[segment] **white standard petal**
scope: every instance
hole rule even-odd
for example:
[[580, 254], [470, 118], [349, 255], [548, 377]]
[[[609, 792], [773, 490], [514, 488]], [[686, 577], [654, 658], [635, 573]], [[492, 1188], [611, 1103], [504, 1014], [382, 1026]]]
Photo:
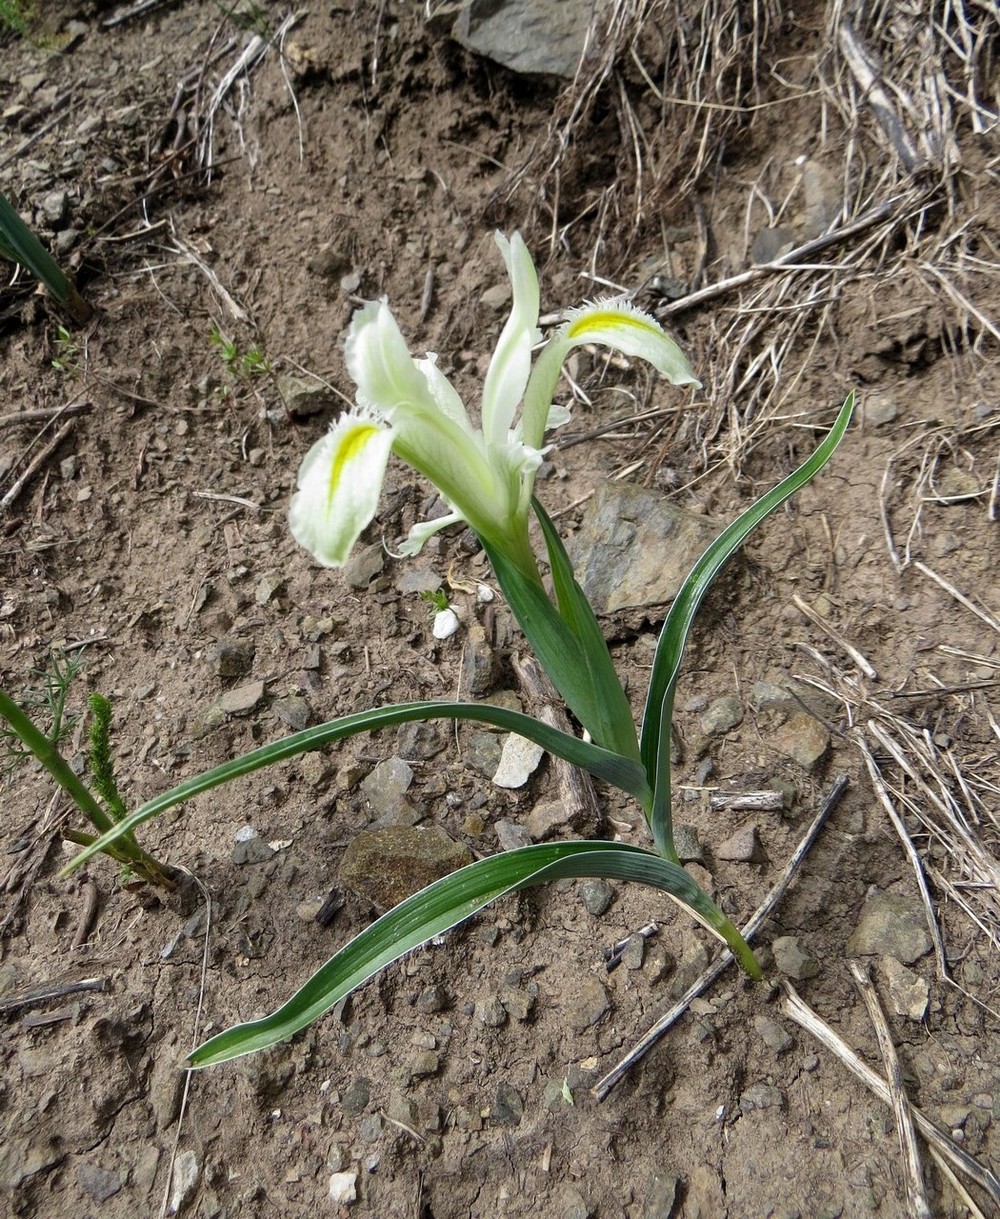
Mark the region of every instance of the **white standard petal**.
[[539, 340], [538, 323], [540, 297], [537, 275], [529, 252], [519, 233], [515, 233], [509, 242], [497, 231], [495, 238], [504, 260], [511, 280], [513, 301], [511, 314], [500, 336], [484, 382], [482, 405], [482, 426], [487, 445], [499, 445], [506, 441], [530, 374], [532, 349]]
[[418, 405], [425, 407], [433, 402], [425, 376], [411, 356], [402, 335], [386, 301], [383, 297], [380, 301], [368, 303], [354, 314], [345, 344], [345, 357], [348, 370], [358, 387], [358, 401], [363, 405], [381, 412], [391, 421], [394, 412]]
[[345, 563], [360, 533], [371, 521], [376, 511], [394, 434], [364, 413], [351, 413], [342, 417], [330, 432], [312, 446], [300, 466], [297, 490], [292, 499], [289, 512], [289, 523], [293, 537], [324, 566], [339, 567]]
[[556, 344], [562, 342], [567, 350], [585, 343], [596, 343], [616, 349], [626, 355], [639, 357], [649, 362], [675, 385], [700, 385], [681, 349], [669, 338], [655, 318], [639, 309], [625, 298], [606, 298], [567, 312], [567, 320], [552, 341]]
[[414, 362], [424, 376], [429, 390], [435, 402], [442, 413], [469, 433], [473, 431], [466, 409], [460, 396], [438, 367], [436, 353], [428, 352], [426, 358]]

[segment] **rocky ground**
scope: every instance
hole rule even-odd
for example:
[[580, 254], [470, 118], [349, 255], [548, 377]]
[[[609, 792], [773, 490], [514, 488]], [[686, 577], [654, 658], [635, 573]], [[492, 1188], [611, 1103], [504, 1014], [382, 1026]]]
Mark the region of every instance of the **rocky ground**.
[[[0, 644], [4, 689], [36, 705], [55, 662], [80, 664], [67, 693], [65, 755], [82, 768], [88, 691], [113, 699], [115, 764], [129, 806], [261, 742], [377, 703], [459, 695], [538, 711], [547, 700], [522, 664], [527, 652], [468, 534], [449, 530], [412, 561], [392, 557], [409, 526], [438, 509], [427, 485], [393, 465], [380, 511], [346, 570], [323, 571], [291, 541], [285, 518], [299, 460], [351, 397], [341, 339], [359, 303], [386, 294], [415, 353], [431, 349], [471, 403], [511, 300], [492, 230], [523, 231], [540, 269], [543, 316], [618, 287], [659, 313], [689, 355], [705, 389], [674, 391], [637, 363], [579, 351], [559, 392], [574, 413], [543, 468], [538, 492], [563, 531], [639, 714], [663, 608], [707, 536], [806, 457], [852, 387], [862, 408], [834, 462], [751, 542], [710, 596], [689, 647], [676, 715], [676, 818], [686, 866], [740, 924], [766, 897], [842, 775], [849, 783], [756, 940], [766, 983], [724, 972], [601, 1101], [593, 1090], [712, 962], [715, 944], [661, 896], [616, 884], [566, 881], [502, 901], [390, 969], [286, 1046], [187, 1078], [179, 1064], [205, 1035], [273, 1009], [402, 889], [390, 887], [516, 844], [582, 834], [646, 842], [640, 811], [600, 786], [592, 802], [550, 758], [512, 757], [502, 734], [467, 725], [410, 725], [312, 753], [204, 796], [143, 827], [142, 844], [191, 876], [170, 896], [131, 886], [106, 859], [60, 880], [77, 816], [29, 764], [13, 764], [5, 780], [0, 896], [0, 1214], [43, 1216], [189, 1214], [209, 1219], [346, 1213], [431, 1219], [547, 1213], [560, 1219], [893, 1216], [912, 1213], [892, 1114], [788, 1008], [788, 985], [874, 1069], [886, 1071], [848, 960], [871, 969], [910, 1100], [986, 1170], [1000, 1162], [998, 815], [997, 374], [995, 28], [971, 6], [961, 27], [951, 5], [919, 39], [902, 15], [852, 27], [836, 5], [612, 4], [574, 83], [583, 26], [520, 28], [524, 8], [353, 2], [315, 7], [285, 24], [285, 9], [175, 2], [132, 13], [94, 2], [38, 3], [25, 31], [0, 33], [0, 185], [74, 274], [97, 315], [77, 329], [22, 276], [5, 275], [0, 310]], [[919, 1143], [931, 1214], [977, 1213]], [[988, 1188], [962, 1179], [983, 1214], [1000, 1204]], [[864, 76], [864, 53], [884, 65], [885, 97]], [[427, 593], [453, 608], [458, 629], [442, 631]], [[796, 270], [761, 267], [792, 252]]]

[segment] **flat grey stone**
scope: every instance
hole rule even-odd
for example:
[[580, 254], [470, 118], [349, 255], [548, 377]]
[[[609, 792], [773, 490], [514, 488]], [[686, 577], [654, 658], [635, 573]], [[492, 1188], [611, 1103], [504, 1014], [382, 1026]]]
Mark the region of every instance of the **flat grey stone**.
[[597, 0], [471, 0], [458, 15], [452, 35], [467, 48], [519, 73], [555, 75], [571, 79], [575, 74], [585, 47], [587, 32]]
[[676, 507], [652, 491], [621, 482], [603, 482], [589, 504], [580, 529], [570, 548], [577, 578], [596, 612], [602, 614], [630, 607], [660, 606], [673, 600], [694, 563], [720, 531], [718, 523]]
[[497, 658], [482, 625], [475, 621], [470, 621], [463, 643], [462, 660], [463, 679], [467, 693], [477, 698], [487, 693], [493, 685], [497, 669]]
[[742, 1112], [747, 1113], [757, 1110], [772, 1108], [782, 1109], [784, 1105], [784, 1096], [778, 1088], [772, 1085], [762, 1084], [753, 1084], [740, 1095], [739, 1105]]
[[742, 722], [744, 714], [740, 700], [735, 694], [714, 699], [699, 719], [702, 730], [706, 735], [713, 736], [722, 735], [736, 727]]
[[251, 639], [222, 639], [212, 651], [212, 663], [217, 676], [225, 678], [237, 678], [246, 676], [251, 670], [255, 656], [255, 644]]
[[240, 687], [224, 692], [218, 701], [218, 705], [222, 711], [229, 715], [239, 715], [246, 714], [255, 709], [264, 697], [265, 687], [263, 681], [255, 681]]
[[557, 800], [544, 802], [535, 806], [528, 815], [525, 822], [525, 827], [533, 841], [543, 841], [570, 823], [571, 817], [563, 803]]
[[289, 695], [275, 700], [271, 707], [271, 711], [279, 721], [295, 731], [302, 731], [308, 726], [312, 713], [309, 703], [302, 695]]
[[596, 1024], [603, 1018], [610, 1008], [610, 1002], [607, 991], [598, 978], [586, 973], [572, 992], [565, 999], [566, 1017], [571, 1027], [578, 1032], [582, 1032]]
[[360, 832], [345, 849], [339, 872], [340, 880], [358, 894], [370, 900], [380, 909], [387, 910], [434, 881], [473, 861], [473, 857], [468, 848], [452, 839], [438, 826], [425, 827], [395, 826]]
[[548, 1212], [556, 1219], [591, 1219], [593, 1211], [588, 1202], [576, 1187], [568, 1183], [564, 1183], [555, 1192], [552, 1198], [550, 1207], [545, 1207], [543, 1213]]
[[899, 413], [899, 408], [895, 400], [885, 393], [878, 391], [872, 391], [862, 396], [862, 412], [865, 423], [876, 427], [883, 426], [894, 421]]
[[371, 1094], [371, 1081], [364, 1077], [357, 1077], [348, 1087], [344, 1093], [341, 1102], [341, 1107], [345, 1116], [359, 1116], [368, 1106]]
[[674, 844], [675, 850], [682, 864], [691, 862], [702, 863], [705, 857], [704, 845], [700, 842], [696, 828], [687, 824], [680, 823], [673, 826]]
[[854, 956], [873, 955], [892, 956], [904, 964], [911, 964], [930, 951], [932, 946], [924, 909], [920, 899], [874, 890], [866, 898], [856, 929], [847, 942], [847, 953]]
[[670, 997], [676, 999], [683, 995], [704, 971], [708, 963], [708, 953], [704, 946], [690, 930], [683, 932], [684, 938], [681, 957], [677, 965], [669, 987]]
[[379, 542], [354, 551], [342, 569], [344, 578], [350, 587], [357, 589], [366, 589], [373, 578], [383, 570], [385, 559], [384, 549]]
[[406, 793], [412, 784], [414, 775], [413, 769], [400, 757], [391, 757], [378, 764], [361, 784], [362, 791], [370, 806], [375, 820], [396, 816], [405, 800]]
[[757, 1015], [754, 1020], [755, 1027], [762, 1040], [776, 1053], [782, 1053], [790, 1049], [794, 1043], [792, 1037], [782, 1025], [770, 1017], [763, 1015]]
[[312, 416], [335, 406], [335, 398], [333, 392], [326, 385], [314, 378], [290, 374], [278, 374], [277, 381], [279, 392], [290, 413], [299, 418]]
[[97, 1165], [85, 1161], [80, 1164], [77, 1170], [77, 1177], [82, 1188], [94, 1201], [100, 1203], [115, 1195], [121, 1190], [123, 1183], [121, 1176], [115, 1172], [103, 1169]]
[[717, 853], [718, 859], [731, 862], [741, 862], [746, 863], [758, 861], [762, 856], [762, 852], [758, 836], [757, 827], [753, 824], [742, 827], [718, 846]]
[[504, 739], [499, 763], [493, 777], [493, 784], [508, 789], [517, 789], [523, 787], [540, 764], [544, 751], [541, 746], [515, 733], [511, 733]]
[[513, 1127], [518, 1125], [523, 1117], [524, 1103], [518, 1092], [507, 1081], [501, 1081], [497, 1086], [496, 1098], [491, 1111], [492, 1119], [502, 1125]]
[[610, 906], [614, 896], [614, 890], [610, 883], [602, 878], [590, 878], [583, 881], [580, 886], [580, 895], [584, 906], [588, 913], [595, 917], [599, 917], [605, 913]]
[[471, 733], [465, 742], [464, 761], [469, 767], [484, 776], [492, 777], [499, 766], [502, 750], [502, 745], [496, 734], [485, 731]]
[[925, 979], [892, 956], [883, 956], [879, 962], [879, 967], [886, 983], [891, 1008], [896, 1014], [917, 1022], [922, 1021], [927, 1013], [929, 998], [929, 985]]
[[508, 851], [531, 845], [532, 839], [526, 828], [518, 823], [503, 818], [495, 823], [499, 847], [504, 851]]
[[805, 980], [819, 973], [819, 963], [803, 949], [797, 937], [791, 936], [782, 936], [772, 942], [772, 951], [776, 966], [780, 972], [795, 980]]

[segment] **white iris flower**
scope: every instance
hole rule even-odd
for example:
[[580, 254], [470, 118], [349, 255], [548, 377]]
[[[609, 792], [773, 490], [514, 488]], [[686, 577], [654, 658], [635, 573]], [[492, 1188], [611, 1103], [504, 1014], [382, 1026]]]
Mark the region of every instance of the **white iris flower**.
[[528, 538], [528, 521], [535, 474], [542, 460], [545, 431], [569, 419], [568, 412], [551, 404], [561, 369], [570, 350], [583, 343], [598, 343], [647, 360], [675, 385], [698, 384], [685, 357], [653, 318], [622, 299], [600, 300], [569, 312], [532, 367], [532, 350], [540, 340], [538, 279], [531, 257], [519, 233], [509, 241], [497, 232], [496, 239], [512, 282], [513, 307], [490, 363], [483, 387], [480, 428], [475, 428], [459, 395], [438, 368], [433, 352], [420, 361], [412, 358], [385, 299], [367, 304], [354, 315], [346, 342], [346, 367], [358, 386], [357, 405], [311, 448], [302, 463], [290, 509], [293, 536], [325, 566], [341, 566], [376, 511], [390, 451], [428, 478], [451, 508], [451, 514], [413, 527], [402, 549], [415, 555], [432, 533], [461, 520], [536, 580], [537, 570]]

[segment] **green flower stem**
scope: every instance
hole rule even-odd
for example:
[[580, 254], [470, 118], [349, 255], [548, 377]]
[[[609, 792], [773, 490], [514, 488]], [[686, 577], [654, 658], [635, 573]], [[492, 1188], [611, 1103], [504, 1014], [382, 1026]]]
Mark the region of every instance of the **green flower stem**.
[[[72, 770], [58, 749], [22, 709], [4, 690], [0, 687], [0, 716], [4, 717], [18, 737], [100, 833], [105, 833], [114, 828], [115, 822], [101, 806], [86, 786]], [[162, 887], [172, 887], [172, 881], [168, 870], [139, 847], [132, 835], [126, 834], [118, 842], [116, 851], [109, 853], [151, 882]]]

